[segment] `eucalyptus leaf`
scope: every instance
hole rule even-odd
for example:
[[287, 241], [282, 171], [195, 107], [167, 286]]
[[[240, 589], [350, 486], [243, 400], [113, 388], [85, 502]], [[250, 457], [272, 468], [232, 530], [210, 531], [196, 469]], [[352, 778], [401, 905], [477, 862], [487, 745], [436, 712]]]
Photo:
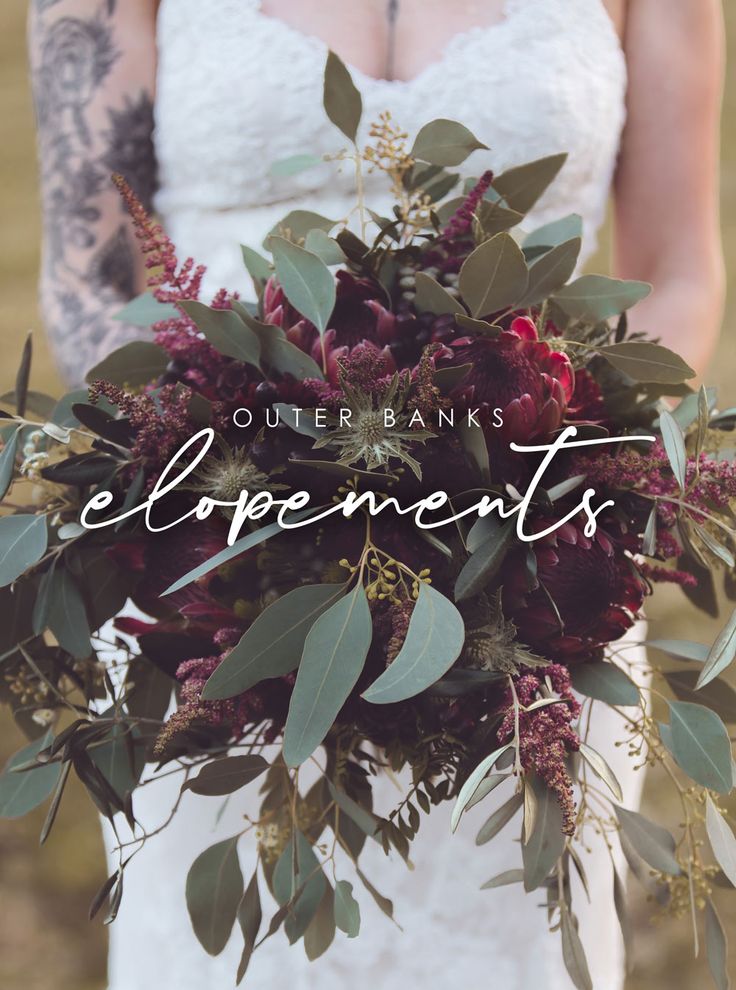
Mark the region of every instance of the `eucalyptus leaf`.
[[698, 672], [694, 670], [675, 669], [662, 671], [666, 681], [678, 700], [702, 704], [713, 710], [725, 722], [736, 723], [736, 691], [725, 681], [721, 678], [716, 678], [700, 689], [696, 688]]
[[336, 295], [335, 279], [327, 266], [318, 256], [279, 236], [271, 236], [270, 242], [277, 278], [287, 298], [297, 311], [316, 326], [320, 334], [324, 334], [335, 305]]
[[4, 587], [14, 582], [30, 567], [41, 559], [47, 549], [47, 528], [46, 517], [27, 514], [19, 514], [0, 517], [0, 587]]
[[62, 648], [77, 659], [86, 659], [92, 653], [91, 634], [83, 597], [75, 579], [66, 567], [62, 566], [53, 569], [48, 590], [49, 605], [47, 619], [48, 626]]
[[187, 780], [181, 790], [188, 790], [200, 795], [219, 796], [230, 794], [249, 784], [269, 768], [269, 764], [262, 756], [255, 754], [228, 756], [205, 764], [195, 778]]
[[244, 945], [236, 978], [236, 985], [239, 985], [245, 975], [250, 959], [256, 943], [262, 920], [262, 910], [258, 882], [257, 869], [248, 884], [237, 910], [237, 919], [243, 935]]
[[598, 352], [613, 366], [635, 381], [668, 385], [679, 385], [695, 376], [695, 372], [676, 354], [666, 347], [646, 341], [625, 341], [598, 348]]
[[682, 871], [675, 857], [675, 841], [667, 830], [652, 822], [640, 813], [627, 810], [615, 804], [614, 809], [620, 826], [635, 852], [654, 869], [662, 873], [674, 876], [680, 875]]
[[341, 265], [345, 263], [346, 259], [345, 255], [340, 246], [335, 239], [329, 236], [327, 232], [319, 228], [314, 228], [308, 232], [305, 242], [305, 248], [309, 251], [321, 258], [324, 263], [329, 266], [336, 265]]
[[706, 794], [706, 828], [709, 841], [716, 860], [731, 884], [736, 888], [736, 838], [732, 830], [714, 803], [710, 796]]
[[569, 911], [565, 907], [561, 915], [561, 935], [563, 959], [568, 972], [577, 990], [593, 990], [593, 985], [585, 955], [585, 951], [579, 934]]
[[181, 302], [182, 308], [193, 321], [208, 341], [219, 353], [259, 368], [261, 351], [259, 339], [253, 332], [232, 309], [214, 309], [196, 301]]
[[36, 758], [38, 754], [50, 744], [51, 736], [47, 734], [37, 739], [23, 748], [10, 758], [0, 778], [0, 818], [13, 819], [22, 817], [40, 805], [51, 795], [60, 777], [61, 763], [51, 763], [32, 769], [14, 772], [14, 768], [27, 764]]
[[474, 249], [464, 262], [459, 273], [459, 287], [462, 298], [470, 309], [471, 315], [476, 318], [493, 314], [517, 304], [527, 290], [529, 275], [526, 262], [520, 248], [508, 233], [499, 233]]
[[517, 883], [523, 882], [523, 870], [519, 869], [511, 869], [501, 873], [482, 884], [481, 889], [495, 889]]
[[509, 169], [493, 180], [493, 187], [504, 199], [510, 208], [524, 214], [529, 211], [556, 177], [568, 157], [566, 152], [549, 156]]
[[324, 75], [323, 101], [325, 111], [331, 122], [351, 141], [355, 142], [362, 114], [362, 101], [361, 96], [353, 81], [349, 72], [342, 60], [333, 52], [329, 50]]
[[120, 386], [137, 386], [151, 383], [164, 373], [168, 364], [168, 358], [164, 351], [153, 342], [140, 340], [130, 342], [115, 350], [87, 372], [85, 380], [90, 383], [99, 380], [104, 380]]
[[488, 449], [483, 430], [472, 426], [468, 422], [464, 421], [459, 424], [457, 430], [463, 448], [475, 465], [485, 483], [489, 484], [491, 479], [490, 470], [490, 461]]
[[510, 778], [508, 774], [490, 774], [481, 781], [474, 793], [465, 806], [465, 810], [468, 810], [481, 801], [499, 785]]
[[309, 378], [323, 379], [323, 372], [314, 359], [288, 340], [283, 329], [273, 325], [265, 324], [242, 311], [241, 318], [257, 337], [260, 344], [261, 363], [280, 374], [289, 374], [298, 380]]
[[359, 903], [354, 899], [352, 885], [347, 881], [341, 880], [336, 882], [334, 901], [334, 916], [337, 927], [351, 938], [357, 937], [359, 933], [361, 920]]
[[670, 725], [672, 748], [672, 754], [681, 769], [697, 783], [723, 794], [729, 793], [733, 785], [730, 740], [725, 726], [716, 713], [702, 705], [679, 702], [669, 702], [671, 717]]
[[696, 687], [700, 688], [705, 686], [732, 664], [736, 655], [736, 608], [719, 634], [705, 659], [704, 666], [697, 683]]
[[260, 614], [246, 631], [240, 640], [209, 678], [202, 693], [203, 700], [220, 700], [241, 694], [265, 678], [272, 678], [289, 673], [298, 666], [309, 630], [320, 615], [344, 594], [344, 584], [318, 584], [298, 587], [277, 599]]
[[707, 660], [710, 648], [704, 644], [683, 640], [654, 639], [646, 641], [643, 645], [659, 650], [677, 659], [703, 663]]
[[588, 764], [599, 778], [604, 781], [611, 791], [615, 798], [619, 801], [623, 800], [623, 795], [621, 786], [614, 772], [602, 756], [595, 750], [584, 742], [581, 742], [579, 750], [583, 758]]
[[622, 934], [627, 964], [627, 971], [631, 969], [633, 953], [633, 930], [627, 907], [626, 891], [623, 883], [615, 866], [613, 871], [613, 896], [614, 904]]
[[416, 290], [416, 296], [414, 302], [415, 309], [420, 313], [427, 312], [437, 315], [465, 313], [465, 309], [460, 301], [451, 294], [433, 278], [423, 272], [419, 271], [415, 274]]
[[266, 258], [262, 256], [259, 252], [250, 247], [245, 245], [241, 245], [241, 251], [244, 265], [255, 284], [264, 283], [270, 278], [272, 271], [270, 264]]
[[281, 236], [294, 243], [303, 243], [312, 229], [320, 229], [326, 232], [330, 231], [336, 226], [336, 222], [312, 211], [296, 209], [291, 211], [284, 217], [276, 223], [264, 240], [263, 245], [266, 250], [271, 250], [271, 241], [274, 236]]
[[559, 290], [565, 285], [574, 272], [583, 241], [578, 237], [555, 247], [545, 254], [530, 267], [528, 288], [519, 305], [523, 307], [527, 307], [545, 299]]
[[456, 601], [462, 601], [473, 597], [483, 590], [498, 572], [515, 538], [516, 522], [508, 521], [497, 527], [497, 532], [487, 539], [470, 557], [466, 562], [457, 578], [454, 591]]
[[523, 246], [525, 250], [536, 248], [544, 248], [549, 249], [576, 238], [581, 238], [583, 234], [583, 226], [582, 217], [577, 214], [571, 214], [561, 219], [548, 223], [534, 230], [524, 239]]
[[287, 766], [298, 766], [309, 757], [324, 739], [362, 672], [371, 643], [373, 630], [370, 610], [363, 585], [359, 582], [352, 591], [342, 597], [319, 616], [307, 634], [295, 685], [292, 692], [284, 734], [283, 753]]
[[4, 498], [12, 482], [15, 470], [15, 463], [18, 443], [21, 433], [21, 428], [19, 427], [10, 434], [4, 445], [0, 454], [0, 501]]
[[285, 927], [288, 939], [291, 944], [298, 940], [304, 933], [315, 914], [322, 899], [327, 883], [324, 873], [310, 843], [300, 830], [296, 830], [296, 850], [294, 850], [294, 837], [290, 840], [276, 864], [273, 876], [273, 889], [277, 902], [283, 906], [292, 901]]
[[303, 153], [292, 155], [272, 163], [269, 169], [269, 174], [274, 177], [290, 177], [321, 164], [324, 159], [320, 157], [310, 154]]
[[195, 934], [205, 950], [214, 957], [222, 952], [228, 941], [235, 922], [239, 905], [244, 892], [244, 884], [237, 853], [237, 836], [214, 844], [198, 856], [189, 870], [186, 882], [186, 903]]
[[132, 300], [121, 309], [113, 315], [113, 319], [135, 326], [149, 327], [158, 322], [177, 318], [181, 315], [175, 305], [158, 301], [152, 292], [145, 292]]
[[[601, 321], [619, 315], [650, 294], [652, 288], [647, 282], [627, 281], [596, 275], [584, 275], [553, 295], [554, 300], [569, 317]], [[659, 379], [642, 379], [649, 381], [656, 381]], [[611, 345], [611, 347], [620, 347], [623, 345]]]
[[311, 962], [323, 955], [329, 948], [334, 940], [336, 930], [335, 919], [335, 896], [331, 886], [327, 882], [322, 899], [304, 934], [304, 946], [307, 957]]
[[443, 676], [459, 656], [464, 641], [465, 631], [462, 617], [453, 603], [430, 585], [422, 582], [419, 587], [419, 593], [413, 609], [406, 637], [399, 653], [390, 665], [363, 694], [364, 699], [374, 704], [387, 704], [405, 700], [424, 691]]
[[487, 150], [487, 146], [477, 139], [468, 128], [456, 121], [443, 118], [439, 118], [424, 125], [418, 133], [410, 153], [411, 157], [417, 160], [444, 167], [460, 165], [475, 150]]
[[575, 666], [571, 669], [572, 681], [575, 690], [586, 696], [599, 700], [611, 705], [624, 706], [638, 705], [640, 700], [638, 688], [622, 670], [609, 661], [590, 661]]
[[726, 933], [712, 900], [708, 899], [705, 908], [705, 934], [706, 950], [709, 967], [717, 990], [729, 990], [731, 984], [728, 972], [728, 950]]

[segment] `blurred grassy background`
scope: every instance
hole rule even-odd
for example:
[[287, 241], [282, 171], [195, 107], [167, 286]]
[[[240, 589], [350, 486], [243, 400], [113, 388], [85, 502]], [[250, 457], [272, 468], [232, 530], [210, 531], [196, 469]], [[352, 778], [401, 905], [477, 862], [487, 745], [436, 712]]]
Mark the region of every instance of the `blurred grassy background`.
[[[103, 853], [95, 812], [78, 787], [67, 790], [56, 827], [47, 846], [40, 850], [37, 841], [44, 810], [21, 821], [0, 823], [0, 902], [3, 906], [3, 923], [0, 927], [0, 986], [5, 990], [102, 990], [105, 984], [105, 928], [86, 922], [87, 905], [104, 877]], [[55, 395], [59, 386], [43, 337], [36, 304], [36, 282], [40, 233], [36, 184], [32, 109], [27, 82], [24, 37], [26, 4], [11, 0], [0, 5], [0, 200], [0, 336], [2, 352], [0, 391], [10, 388], [25, 334], [35, 329], [34, 387]], [[633, 887], [637, 931], [636, 970], [626, 990], [687, 990], [707, 983], [704, 963], [694, 966], [687, 924], [652, 925], [651, 908]], [[723, 229], [730, 285], [736, 285], [736, 57], [729, 69], [724, 107], [723, 176]], [[655, 635], [709, 640], [719, 625], [683, 607], [680, 594], [662, 594], [651, 617]], [[707, 380], [718, 387], [726, 406], [736, 404], [733, 332], [736, 321], [736, 291], [730, 296], [720, 351]], [[677, 811], [664, 787], [653, 776], [648, 782], [646, 802], [677, 824]], [[0, 763], [20, 746], [20, 735], [4, 714], [0, 715]], [[736, 897], [718, 902], [736, 948]], [[725, 4], [729, 44], [736, 47], [736, 4]], [[731, 975], [736, 979], [736, 950]]]

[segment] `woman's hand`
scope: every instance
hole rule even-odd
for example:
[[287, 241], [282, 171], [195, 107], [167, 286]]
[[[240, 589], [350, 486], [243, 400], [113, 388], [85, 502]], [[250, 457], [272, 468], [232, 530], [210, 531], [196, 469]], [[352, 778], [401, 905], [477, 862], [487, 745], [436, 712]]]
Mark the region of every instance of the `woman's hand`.
[[648, 280], [655, 286], [652, 295], [632, 312], [632, 325], [655, 335], [684, 358], [702, 376], [717, 342], [723, 308], [725, 281], [719, 227], [719, 124], [724, 62], [724, 38], [720, 0], [629, 0], [625, 44], [629, 74], [628, 116], [616, 180], [615, 225], [615, 269], [621, 277]]
[[143, 270], [129, 221], [110, 179], [112, 173], [122, 173], [148, 208], [155, 188], [155, 165], [152, 140], [155, 63], [155, 0], [30, 0], [29, 41], [31, 71], [37, 116], [44, 237], [41, 282], [41, 304], [50, 339], [66, 381], [79, 384], [88, 369], [110, 351], [141, 332], [114, 319], [116, 312], [143, 287]]

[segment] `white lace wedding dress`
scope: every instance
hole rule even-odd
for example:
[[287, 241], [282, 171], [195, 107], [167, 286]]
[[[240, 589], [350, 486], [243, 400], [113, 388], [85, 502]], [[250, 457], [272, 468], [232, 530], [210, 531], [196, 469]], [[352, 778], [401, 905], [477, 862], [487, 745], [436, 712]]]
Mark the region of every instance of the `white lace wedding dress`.
[[[342, 137], [323, 115], [321, 97], [325, 45], [261, 13], [258, 0], [162, 0], [158, 20], [159, 68], [155, 136], [162, 182], [156, 205], [182, 256], [190, 253], [208, 265], [207, 293], [224, 286], [249, 294], [249, 281], [241, 265], [239, 244], [259, 247], [264, 236], [289, 209], [307, 208], [339, 221], [354, 205], [350, 169], [336, 176], [332, 164], [292, 178], [275, 178], [268, 173], [271, 162], [299, 152], [328, 153], [341, 147]], [[584, 220], [584, 255], [591, 251], [603, 216], [625, 115], [626, 66], [620, 44], [601, 0], [507, 0], [503, 21], [451, 37], [442, 56], [409, 82], [380, 81], [352, 70], [364, 100], [364, 127], [386, 108], [410, 134], [435, 116], [462, 120], [492, 151], [473, 155], [463, 168], [473, 176], [486, 167], [500, 169], [559, 151], [571, 154], [560, 176], [530, 217], [530, 227], [575, 212]], [[474, 809], [455, 836], [449, 834], [449, 804], [425, 819], [412, 850], [413, 872], [387, 860], [377, 845], [367, 843], [364, 871], [394, 903], [400, 932], [356, 883], [362, 914], [361, 937], [351, 941], [340, 933], [327, 955], [310, 965], [300, 944], [290, 949], [280, 932], [255, 953], [245, 984], [260, 990], [358, 990], [455, 987], [471, 990], [492, 986], [509, 990], [569, 990], [572, 985], [562, 963], [558, 936], [548, 934], [542, 894], [524, 895], [520, 885], [480, 892], [480, 884], [501, 871], [521, 865], [517, 820], [486, 847], [473, 844], [477, 827], [507, 793]], [[257, 809], [257, 784], [231, 798], [223, 812], [219, 799], [187, 795], [172, 826], [151, 841], [126, 872], [122, 909], [110, 935], [110, 990], [221, 990], [233, 986], [241, 945], [237, 932], [220, 958], [208, 958], [192, 934], [183, 898], [186, 872], [199, 851], [242, 828], [242, 814]], [[577, 890], [583, 940], [594, 948], [590, 961], [596, 990], [620, 990], [623, 980], [621, 944], [613, 908], [611, 866], [602, 847], [586, 859], [592, 904]], [[620, 721], [601, 706], [592, 743], [606, 754], [624, 786], [626, 805], [636, 806], [641, 774], [633, 774], [623, 749], [612, 744], [623, 735]], [[178, 778], [166, 778], [135, 795], [135, 814], [150, 829], [164, 821], [178, 791]], [[396, 801], [395, 785], [385, 778], [377, 786], [377, 806], [387, 809]], [[380, 214], [388, 205], [381, 185], [369, 178], [368, 195]], [[243, 840], [243, 872], [253, 869], [254, 855]]]

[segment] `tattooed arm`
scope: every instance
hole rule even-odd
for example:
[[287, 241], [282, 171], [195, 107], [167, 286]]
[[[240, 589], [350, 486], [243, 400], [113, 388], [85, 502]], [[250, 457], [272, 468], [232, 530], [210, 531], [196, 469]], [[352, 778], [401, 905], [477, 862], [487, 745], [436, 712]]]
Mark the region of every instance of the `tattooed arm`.
[[116, 347], [142, 332], [113, 318], [123, 305], [143, 288], [144, 274], [135, 239], [110, 175], [121, 172], [149, 210], [155, 186], [155, 165], [152, 142], [153, 100], [155, 65], [155, 0], [30, 0], [29, 40], [31, 69], [37, 119], [44, 237], [41, 276], [41, 303], [47, 330], [64, 378], [72, 384], [80, 383], [85, 371]]

